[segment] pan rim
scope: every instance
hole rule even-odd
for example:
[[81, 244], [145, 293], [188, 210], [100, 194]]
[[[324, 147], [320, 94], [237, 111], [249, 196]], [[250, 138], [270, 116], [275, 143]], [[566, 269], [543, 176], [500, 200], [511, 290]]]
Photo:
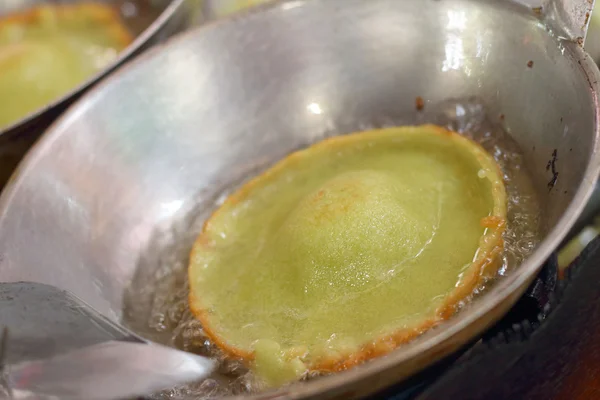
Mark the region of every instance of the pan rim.
[[[367, 381], [401, 364], [409, 366], [410, 373], [396, 374], [398, 383], [442, 359], [467, 343], [473, 334], [464, 335], [467, 328], [478, 326], [475, 333], [479, 333], [501, 316], [489, 318], [490, 311], [500, 309], [503, 315], [517, 300], [527, 285], [541, 269], [544, 263], [560, 244], [583, 210], [592, 194], [596, 181], [600, 175], [600, 70], [578, 43], [561, 41], [566, 57], [572, 58], [579, 67], [579, 72], [587, 79], [593, 102], [595, 123], [593, 144], [590, 149], [590, 159], [573, 199], [559, 220], [534, 251], [518, 268], [518, 273], [513, 273], [495, 284], [481, 301], [472, 303], [468, 312], [462, 312], [433, 332], [435, 334], [421, 336], [413, 346], [377, 359], [358, 367], [313, 381], [252, 395], [223, 397], [223, 399], [289, 399], [324, 398], [344, 394], [344, 384], [350, 381]], [[103, 89], [115, 84], [138, 65], [156, 56], [164, 47], [173, 46], [199, 31], [205, 31], [271, 9], [278, 9], [285, 0], [274, 0], [250, 10], [209, 23], [178, 35], [150, 49], [87, 92], [49, 127], [46, 134], [39, 140], [20, 163], [0, 196], [0, 230], [2, 227], [13, 198], [21, 185], [27, 172], [34, 166], [39, 155], [57, 139], [63, 126], [67, 126], [89, 108]], [[308, 0], [313, 3], [325, 0]], [[300, 0], [296, 3], [306, 3], [306, 0]]]
[[7, 135], [33, 123], [43, 115], [67, 103], [71, 99], [76, 100], [79, 96], [119, 68], [118, 67], [142, 49], [152, 36], [156, 34], [165, 24], [188, 0], [170, 0], [169, 4], [151, 24], [138, 35], [134, 39], [110, 64], [64, 94], [54, 100], [6, 126], [0, 128], [0, 136]]

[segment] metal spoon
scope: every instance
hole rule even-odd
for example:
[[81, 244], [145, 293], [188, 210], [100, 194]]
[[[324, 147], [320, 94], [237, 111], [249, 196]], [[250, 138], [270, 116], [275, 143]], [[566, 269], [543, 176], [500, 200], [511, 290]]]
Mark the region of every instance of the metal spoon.
[[214, 370], [216, 364], [213, 360], [146, 341], [98, 313], [89, 306], [71, 294], [51, 286], [34, 283], [0, 283], [0, 324], [11, 334], [8, 340], [5, 333], [0, 353], [0, 366], [6, 391], [13, 399], [83, 399], [104, 400], [121, 399], [150, 394], [163, 389], [205, 378]]

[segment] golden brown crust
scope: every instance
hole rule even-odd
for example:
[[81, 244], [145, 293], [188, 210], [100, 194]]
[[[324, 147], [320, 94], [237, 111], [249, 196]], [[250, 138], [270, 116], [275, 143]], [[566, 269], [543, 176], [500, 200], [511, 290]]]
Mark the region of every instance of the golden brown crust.
[[[485, 237], [494, 239], [493, 246], [488, 244], [491, 249], [486, 256], [475, 262], [464, 272], [460, 283], [453, 292], [448, 295], [444, 303], [435, 310], [434, 315], [421, 322], [418, 326], [399, 330], [390, 335], [381, 336], [364, 345], [355, 353], [343, 355], [329, 356], [314, 360], [306, 366], [312, 371], [335, 372], [347, 369], [374, 358], [387, 354], [419, 336], [430, 329], [453, 316], [459, 308], [461, 303], [470, 297], [486, 278], [489, 272], [497, 270], [500, 264], [504, 243], [502, 236], [506, 224], [505, 205], [494, 205], [494, 215], [482, 218], [481, 225], [489, 229]], [[233, 205], [247, 198], [259, 181], [275, 175], [291, 164], [295, 164], [307, 154], [304, 149], [288, 155], [262, 174], [250, 180], [226, 200], [207, 220], [191, 251], [192, 260], [196, 251], [209, 250], [211, 241], [207, 231], [210, 221], [224, 209], [226, 204]], [[201, 323], [206, 334], [215, 344], [229, 355], [248, 362], [255, 358], [252, 352], [232, 346], [216, 334], [211, 327], [207, 312], [190, 290], [189, 301], [191, 311]], [[360, 131], [358, 133], [328, 138], [311, 146], [310, 149], [325, 147], [332, 148], [363, 139]], [[434, 130], [437, 134], [463, 138], [461, 135], [438, 126], [428, 125], [422, 127]], [[485, 153], [482, 147], [475, 143], [481, 152], [475, 155], [481, 163]], [[500, 167], [496, 164], [498, 176], [503, 177]], [[502, 188], [495, 187], [491, 190], [504, 190], [502, 181]]]
[[204, 332], [213, 343], [233, 357], [245, 360], [252, 360], [254, 357], [253, 353], [230, 346], [224, 341], [210, 328], [210, 324], [208, 322], [207, 313], [206, 309], [196, 308], [197, 300], [190, 290], [189, 299], [190, 309], [194, 315], [201, 323]]

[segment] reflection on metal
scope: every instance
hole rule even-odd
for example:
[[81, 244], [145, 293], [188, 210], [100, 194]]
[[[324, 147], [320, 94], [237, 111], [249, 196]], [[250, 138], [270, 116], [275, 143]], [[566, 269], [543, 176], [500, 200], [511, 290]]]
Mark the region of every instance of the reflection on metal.
[[187, 383], [205, 379], [215, 369], [215, 362], [204, 357], [157, 344], [112, 340], [73, 350], [48, 358], [27, 361], [10, 366], [8, 373], [9, 384], [15, 400], [25, 399], [70, 400], [88, 399], [93, 400], [113, 400], [134, 398], [150, 395], [159, 391]]
[[572, 41], [580, 42], [582, 45], [585, 40], [593, 7], [596, 0], [512, 0], [527, 7], [547, 21], [556, 32], [558, 37]]
[[446, 72], [450, 70], [459, 70], [462, 65], [462, 62], [464, 58], [463, 44], [462, 39], [459, 35], [449, 34], [447, 42], [445, 46], [446, 58], [443, 64], [442, 71]]
[[323, 111], [321, 107], [318, 103], [310, 103], [307, 107], [308, 110], [312, 113], [316, 115], [319, 115], [323, 113]]
[[551, 26], [559, 32], [559, 36], [564, 35], [565, 39], [571, 40], [583, 45], [586, 37], [591, 15], [594, 5], [595, 0], [546, 0], [543, 6], [543, 13]]
[[220, 18], [255, 6], [275, 0], [205, 0], [205, 5], [204, 7], [210, 17], [215, 18]]
[[[589, 198], [600, 167], [598, 88], [600, 73], [578, 44], [566, 41], [561, 49], [535, 15], [505, 1], [341, 0], [312, 0], [290, 9], [281, 6], [188, 33], [158, 51], [151, 52], [107, 79], [55, 124], [29, 157], [0, 200], [0, 281], [37, 280], [70, 290], [108, 316], [121, 315], [124, 291], [130, 283], [153, 231], [178, 200], [184, 208], [207, 203], [251, 173], [248, 168], [267, 165], [321, 135], [346, 133], [374, 124], [423, 122], [428, 106], [420, 114], [415, 111], [415, 98], [421, 96], [428, 104], [440, 104], [450, 97], [476, 96], [484, 100], [492, 116], [498, 116], [522, 149], [526, 165], [536, 180], [545, 225], [544, 240], [516, 273], [510, 273], [455, 318], [397, 352], [347, 372], [283, 389], [279, 394], [299, 398], [348, 394], [362, 396], [398, 381], [469, 341], [512, 306], [575, 222]], [[447, 59], [450, 35], [460, 35], [464, 60], [469, 60], [470, 74], [441, 69]], [[557, 149], [556, 169], [561, 174], [553, 190], [548, 192], [546, 164]], [[467, 23], [462, 29], [461, 16], [451, 23], [461, 29], [447, 29], [449, 11], [465, 13]], [[318, 117], [306, 107], [316, 102], [326, 117]], [[77, 207], [62, 195], [67, 192]]]

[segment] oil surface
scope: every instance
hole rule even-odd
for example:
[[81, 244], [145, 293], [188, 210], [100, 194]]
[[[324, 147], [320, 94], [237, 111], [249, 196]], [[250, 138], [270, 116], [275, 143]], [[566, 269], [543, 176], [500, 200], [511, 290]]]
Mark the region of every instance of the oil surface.
[[[190, 249], [205, 219], [230, 193], [244, 182], [236, 182], [223, 189], [220, 194], [193, 206], [187, 214], [172, 227], [155, 235], [147, 253], [140, 263], [137, 274], [125, 297], [124, 321], [127, 326], [146, 338], [188, 351], [217, 358], [220, 362], [219, 370], [210, 379], [154, 395], [153, 399], [199, 400], [260, 391], [261, 387], [245, 367], [235, 360], [228, 360], [206, 337], [199, 322], [192, 315], [188, 306], [187, 268]], [[540, 206], [521, 153], [516, 143], [499, 125], [490, 122], [482, 105], [474, 100], [450, 101], [437, 106], [432, 122], [462, 133], [480, 143], [495, 159], [503, 171], [508, 198], [508, 217], [502, 266], [498, 273], [498, 279], [514, 270], [532, 252], [540, 238]], [[398, 122], [388, 125], [403, 125]], [[316, 378], [309, 375], [306, 379]]]

